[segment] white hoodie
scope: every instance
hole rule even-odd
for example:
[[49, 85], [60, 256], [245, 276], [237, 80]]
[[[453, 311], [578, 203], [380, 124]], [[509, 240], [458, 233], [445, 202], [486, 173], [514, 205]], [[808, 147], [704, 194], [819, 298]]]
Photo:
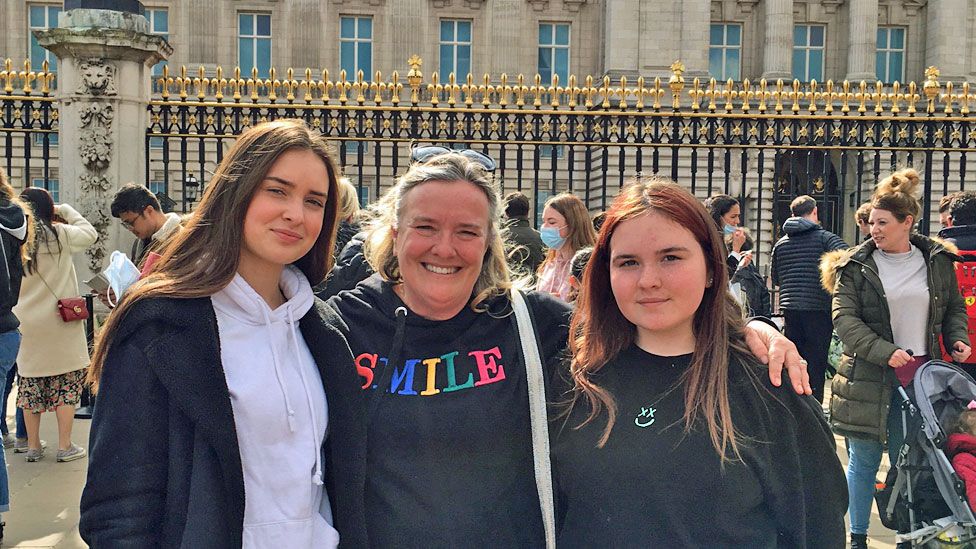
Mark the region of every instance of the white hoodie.
[[243, 548], [278, 549], [285, 547], [336, 547], [340, 538], [332, 525], [331, 509], [322, 481], [322, 447], [327, 427], [327, 402], [318, 370], [300, 331], [298, 322], [313, 306], [313, 293], [308, 281], [297, 268], [289, 266], [282, 273], [280, 288], [287, 301], [273, 311], [238, 273], [227, 287], [212, 296], [218, 327], [222, 362], [231, 399], [243, 467], [245, 495], [245, 512], [243, 530]]

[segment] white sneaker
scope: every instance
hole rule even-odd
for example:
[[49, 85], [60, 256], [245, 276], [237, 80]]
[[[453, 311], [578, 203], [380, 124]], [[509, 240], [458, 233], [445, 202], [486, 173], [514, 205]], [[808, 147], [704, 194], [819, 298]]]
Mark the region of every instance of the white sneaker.
[[73, 443], [68, 449], [62, 450], [58, 450], [56, 458], [58, 462], [68, 462], [83, 458], [85, 457], [87, 453], [85, 449]]

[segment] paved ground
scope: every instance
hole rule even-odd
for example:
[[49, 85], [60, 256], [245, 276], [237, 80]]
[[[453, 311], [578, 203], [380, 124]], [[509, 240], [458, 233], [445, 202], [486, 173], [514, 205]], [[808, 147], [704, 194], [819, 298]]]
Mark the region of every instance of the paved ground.
[[[14, 454], [12, 450], [6, 450], [6, 455], [11, 491], [11, 512], [3, 514], [3, 520], [7, 523], [3, 547], [74, 549], [87, 547], [78, 534], [79, 502], [87, 467], [87, 458], [68, 463], [57, 463], [50, 452], [41, 462], [25, 463], [23, 454]], [[894, 533], [884, 528], [875, 513], [872, 519], [872, 529], [869, 535], [871, 548], [894, 549]], [[56, 445], [56, 424], [53, 414], [45, 414], [42, 418], [42, 439], [48, 441], [52, 450]], [[89, 421], [76, 419], [73, 440], [87, 448]], [[846, 455], [842, 440], [838, 440], [838, 454], [846, 468]], [[886, 456], [882, 471], [878, 477], [882, 479], [888, 465]], [[12, 407], [7, 417], [12, 418]]]

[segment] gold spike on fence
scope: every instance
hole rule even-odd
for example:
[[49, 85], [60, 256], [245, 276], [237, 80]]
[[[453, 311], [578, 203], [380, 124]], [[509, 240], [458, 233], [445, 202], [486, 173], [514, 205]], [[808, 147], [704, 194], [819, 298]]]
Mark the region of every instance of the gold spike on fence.
[[[229, 103], [313, 105], [337, 105], [355, 107], [406, 107], [423, 104], [446, 109], [523, 109], [565, 111], [601, 109], [610, 110], [668, 110], [695, 113], [762, 113], [802, 116], [865, 114], [896, 116], [902, 114], [968, 114], [975, 97], [967, 83], [939, 82], [939, 69], [928, 67], [923, 83], [833, 81], [804, 83], [797, 80], [719, 81], [695, 78], [690, 84], [684, 78], [685, 67], [679, 60], [671, 65], [671, 78], [638, 79], [570, 76], [565, 84], [555, 77], [546, 85], [540, 75], [464, 75], [423, 74], [421, 57], [414, 55], [408, 61], [409, 69], [404, 80], [397, 71], [386, 77], [378, 70], [373, 75], [339, 73], [331, 80], [329, 71], [287, 69], [282, 79], [274, 68], [263, 79], [255, 68], [248, 76], [236, 67], [229, 79], [219, 66], [209, 78], [203, 66], [192, 77], [186, 67], [179, 68], [179, 76], [172, 76], [169, 66], [164, 66], [162, 76], [156, 79], [157, 103], [188, 102], [225, 104]], [[0, 72], [0, 81], [9, 89], [21, 82], [18, 76], [6, 77]]]
[[[175, 76], [168, 64], [154, 81], [157, 92], [153, 102], [235, 103], [313, 105], [341, 105], [371, 107], [398, 107], [427, 103], [436, 107], [453, 109], [533, 109], [564, 111], [601, 109], [612, 110], [666, 110], [665, 96], [670, 96], [670, 110], [695, 113], [760, 113], [806, 115], [831, 115], [835, 112], [894, 116], [919, 113], [967, 116], [976, 97], [968, 83], [939, 82], [939, 68], [927, 67], [922, 84], [834, 81], [802, 83], [796, 80], [721, 82], [696, 78], [689, 85], [684, 78], [685, 66], [679, 60], [671, 65], [671, 75], [665, 83], [659, 77], [652, 80], [585, 76], [571, 75], [563, 86], [557, 77], [545, 85], [540, 75], [464, 75], [423, 74], [421, 57], [413, 54], [407, 62], [410, 68], [402, 79], [398, 70], [386, 77], [381, 73], [348, 75], [341, 70], [333, 81], [328, 70], [271, 69], [265, 79], [255, 68], [248, 75], [238, 67], [229, 72], [218, 66], [209, 77], [203, 66], [194, 71], [183, 65]], [[7, 58], [0, 73], [0, 86], [5, 96], [53, 96], [56, 74], [50, 71], [46, 60], [39, 70], [33, 70], [28, 59], [18, 68]]]

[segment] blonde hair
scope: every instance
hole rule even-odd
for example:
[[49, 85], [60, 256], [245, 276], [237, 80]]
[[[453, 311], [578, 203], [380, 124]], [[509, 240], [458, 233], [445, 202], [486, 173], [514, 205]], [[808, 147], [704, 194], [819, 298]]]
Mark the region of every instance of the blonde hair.
[[312, 131], [299, 119], [263, 123], [244, 132], [220, 163], [191, 219], [165, 248], [150, 274], [127, 291], [101, 331], [94, 350], [88, 379], [95, 391], [115, 332], [134, 304], [140, 300], [156, 297], [183, 299], [209, 297], [228, 285], [237, 271], [243, 242], [243, 228], [247, 211], [255, 193], [280, 155], [293, 150], [313, 152], [325, 165], [328, 175], [328, 190], [321, 231], [310, 250], [294, 263], [313, 286], [319, 283], [331, 269], [338, 217], [338, 194], [335, 189], [340, 172], [333, 151], [321, 134]]
[[396, 283], [402, 281], [399, 265], [394, 249], [394, 232], [403, 217], [404, 199], [411, 190], [427, 182], [439, 181], [443, 182], [464, 181], [471, 183], [485, 194], [489, 202], [488, 219], [487, 248], [480, 273], [472, 292], [471, 308], [476, 311], [484, 310], [478, 306], [488, 298], [506, 294], [512, 286], [507, 265], [504, 245], [501, 233], [501, 199], [490, 175], [479, 163], [470, 160], [461, 154], [451, 152], [438, 155], [423, 163], [414, 164], [370, 209], [372, 218], [368, 225], [368, 232], [364, 247], [364, 255], [371, 266], [385, 280]]
[[919, 194], [921, 183], [920, 174], [914, 168], [907, 168], [895, 172], [880, 181], [877, 186], [871, 202], [872, 207], [888, 211], [901, 223], [910, 215], [914, 221], [918, 221], [921, 208], [919, 202]]
[[339, 217], [340, 221], [355, 221], [360, 211], [358, 191], [355, 185], [346, 177], [339, 178], [338, 190], [340, 202], [339, 203]]

